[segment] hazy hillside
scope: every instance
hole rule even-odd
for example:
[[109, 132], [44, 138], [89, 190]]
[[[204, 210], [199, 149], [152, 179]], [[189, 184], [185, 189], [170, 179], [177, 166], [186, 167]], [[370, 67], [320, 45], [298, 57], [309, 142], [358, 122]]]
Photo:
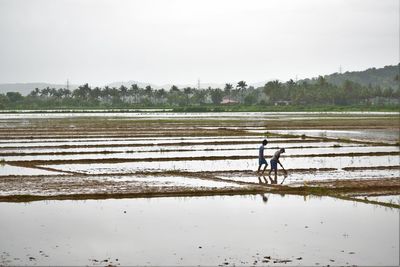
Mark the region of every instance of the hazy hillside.
[[[7, 83], [3, 84], [0, 84], [0, 93], [14, 92], [18, 92], [22, 94], [23, 95], [27, 95], [33, 90], [36, 88], [41, 89], [43, 89], [47, 87], [52, 88], [56, 88], [56, 89], [60, 88], [64, 88], [67, 86], [64, 84], [59, 84], [39, 83]], [[75, 89], [79, 86], [75, 85], [71, 85], [69, 86], [70, 90]]]
[[[341, 85], [345, 80], [349, 80], [360, 84], [366, 86], [370, 85], [373, 86], [379, 86], [383, 88], [388, 88], [390, 87], [396, 90], [399, 89], [399, 72], [400, 64], [396, 65], [386, 66], [382, 68], [372, 68], [362, 71], [356, 71], [341, 73], [336, 73], [324, 76], [328, 82], [337, 85]], [[315, 82], [315, 77], [314, 79], [306, 79], [302, 81]]]
[[[400, 64], [396, 65], [388, 66], [381, 68], [372, 68], [362, 71], [356, 71], [341, 73], [335, 73], [324, 76], [328, 82], [337, 85], [342, 85], [345, 80], [349, 80], [365, 86], [371, 85], [372, 86], [379, 86], [383, 88], [388, 88], [390, 87], [396, 90], [399, 90], [399, 72]], [[0, 93], [13, 92], [19, 92], [23, 95], [26, 95], [36, 88], [42, 89], [47, 87], [54, 88], [66, 88], [65, 84], [34, 83], [16, 83], [0, 84]], [[106, 86], [118, 88], [123, 85], [129, 88], [132, 84], [136, 84], [140, 87], [143, 88], [149, 85], [154, 89], [158, 89], [162, 88], [169, 90], [173, 84], [156, 85], [154, 84], [130, 80], [125, 82], [115, 82], [107, 84]], [[213, 88], [224, 88], [225, 84], [213, 83], [201, 83], [200, 86], [203, 89], [210, 87]], [[190, 87], [197, 88], [198, 84], [175, 84], [180, 88]], [[248, 83], [249, 86], [262, 87], [267, 82], [259, 82], [257, 83]], [[316, 81], [316, 78], [300, 80], [299, 82], [306, 81], [312, 83]], [[71, 90], [78, 88], [78, 85], [70, 85]], [[237, 83], [231, 82], [234, 86]]]

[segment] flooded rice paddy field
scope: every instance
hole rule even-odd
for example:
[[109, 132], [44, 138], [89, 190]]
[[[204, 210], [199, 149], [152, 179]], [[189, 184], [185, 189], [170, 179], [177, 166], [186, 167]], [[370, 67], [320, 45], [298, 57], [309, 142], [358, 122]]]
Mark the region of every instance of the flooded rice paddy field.
[[[0, 265], [251, 265], [394, 265], [399, 263], [398, 219], [400, 188], [399, 113], [106, 113], [14, 113], [0, 114], [0, 213], [9, 215], [0, 217], [0, 227], [6, 230], [0, 239]], [[265, 153], [268, 160], [278, 148], [285, 147], [287, 152], [280, 158], [289, 175], [279, 172], [276, 178], [256, 173], [258, 165], [258, 149], [264, 137], [269, 140]]]
[[[255, 173], [258, 166], [258, 148], [264, 137], [270, 141], [265, 150], [266, 158], [270, 158], [277, 149], [283, 147], [287, 149], [281, 160], [288, 171], [288, 176], [279, 175], [279, 184], [293, 187], [311, 181], [355, 179], [388, 179], [399, 178], [400, 165], [399, 150], [399, 126], [398, 113], [200, 113], [146, 113], [142, 112], [120, 113], [51, 113], [12, 113], [0, 114], [0, 175], [2, 188], [0, 198], [22, 195], [42, 196], [62, 194], [104, 194], [151, 192], [156, 193], [180, 191], [197, 192], [211, 191], [220, 192], [224, 187], [212, 186], [217, 182], [225, 184], [229, 191], [244, 193], [249, 190], [270, 190], [269, 185], [278, 183], [267, 176]], [[158, 183], [159, 187], [147, 185], [152, 178], [152, 184]], [[196, 178], [202, 183], [189, 183]]]
[[325, 197], [281, 196], [277, 194], [259, 194], [261, 195], [170, 198], [144, 198], [111, 200], [61, 201], [39, 201], [26, 204], [20, 203], [1, 203], [0, 208], [1, 212], [9, 216], [0, 216], [0, 226], [3, 231], [0, 241], [0, 265], [51, 265], [130, 266], [134, 265], [147, 266], [266, 266], [319, 266], [333, 265], [338, 266], [360, 265], [365, 266], [394, 266], [398, 264], [399, 254], [399, 210], [374, 205]]

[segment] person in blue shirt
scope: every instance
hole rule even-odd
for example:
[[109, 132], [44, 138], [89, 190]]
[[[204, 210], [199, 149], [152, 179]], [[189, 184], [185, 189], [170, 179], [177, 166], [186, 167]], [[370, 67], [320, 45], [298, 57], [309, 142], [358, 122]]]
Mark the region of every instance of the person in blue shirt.
[[261, 146], [259, 148], [259, 166], [257, 172], [258, 173], [260, 172], [262, 165], [266, 164], [265, 165], [264, 168], [262, 172], [262, 174], [264, 173], [268, 165], [268, 164], [264, 156], [264, 148], [268, 143], [269, 142], [265, 139], [264, 139]]

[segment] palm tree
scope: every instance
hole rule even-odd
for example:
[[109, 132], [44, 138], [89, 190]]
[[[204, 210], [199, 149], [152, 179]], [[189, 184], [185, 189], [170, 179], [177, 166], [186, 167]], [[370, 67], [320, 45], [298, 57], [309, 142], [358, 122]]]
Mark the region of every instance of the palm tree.
[[83, 100], [87, 100], [88, 96], [89, 97], [91, 90], [91, 89], [87, 83], [83, 85], [78, 87], [79, 88], [73, 91], [73, 96], [76, 98]]
[[57, 93], [57, 89], [53, 88], [51, 88], [50, 91], [50, 96], [52, 97], [56, 97]]
[[242, 100], [243, 96], [242, 98], [243, 94], [243, 91], [246, 89], [247, 85], [245, 81], [239, 81], [236, 87], [241, 94], [239, 95], [241, 95], [241, 99], [239, 100]]
[[55, 93], [54, 91], [53, 96], [54, 97], [58, 99], [61, 99], [63, 96], [63, 90], [65, 89], [60, 88], [59, 89], [55, 89]]
[[91, 98], [91, 99], [95, 100], [99, 100], [100, 97], [102, 93], [100, 88], [99, 87], [95, 87], [91, 92], [90, 96]]
[[179, 88], [177, 86], [173, 85], [172, 86], [170, 90], [170, 91], [175, 92], [179, 92]]
[[189, 105], [189, 96], [192, 92], [192, 88], [188, 87], [187, 87], [183, 89], [183, 91], [185, 95], [186, 101], [186, 105]]
[[47, 88], [42, 89], [40, 93], [41, 96], [44, 97], [48, 97], [50, 94], [51, 89], [49, 87], [45, 87]]
[[246, 89], [247, 85], [245, 81], [239, 81], [236, 87], [241, 89], [242, 90]]
[[230, 101], [231, 99], [231, 90], [233, 89], [233, 85], [229, 83], [226, 83], [224, 89], [225, 95], [228, 95], [229, 99]]
[[166, 95], [166, 91], [162, 88], [163, 89], [156, 90], [154, 94], [156, 98], [156, 102], [158, 103], [162, 103], [164, 98], [165, 98], [167, 94]]
[[34, 89], [34, 90], [29, 93], [29, 96], [35, 97], [39, 96], [40, 90], [37, 88]]
[[111, 94], [110, 91], [111, 90], [109, 86], [105, 86], [103, 90], [102, 91], [102, 96], [105, 98], [109, 98], [107, 97]]
[[218, 89], [210, 90], [211, 99], [214, 105], [215, 104], [220, 104], [222, 100], [223, 96], [223, 93], [221, 89], [217, 88]]
[[195, 102], [195, 103], [204, 104], [206, 100], [207, 92], [208, 91], [202, 90], [196, 90], [193, 97]]
[[148, 98], [150, 101], [150, 102], [154, 102], [152, 100], [153, 90], [151, 86], [149, 85], [148, 84], [145, 88], [145, 93]]
[[278, 99], [279, 98], [279, 94], [281, 90], [282, 86], [281, 82], [278, 81], [280, 80], [273, 80], [275, 81], [271, 81], [265, 84], [263, 89], [265, 94], [266, 95], [268, 96], [271, 102], [272, 102]]
[[127, 87], [126, 87], [123, 85], [121, 85], [119, 89], [119, 92], [121, 100], [123, 100], [124, 101], [128, 94], [128, 90]]
[[137, 84], [132, 84], [130, 90], [129, 89], [129, 94], [133, 95], [135, 99], [135, 104], [139, 103], [138, 102], [138, 98], [139, 88]]

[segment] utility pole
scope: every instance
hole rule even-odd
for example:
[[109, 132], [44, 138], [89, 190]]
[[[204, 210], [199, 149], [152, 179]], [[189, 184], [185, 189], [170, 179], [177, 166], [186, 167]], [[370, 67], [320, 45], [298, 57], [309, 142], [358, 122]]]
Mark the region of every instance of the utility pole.
[[69, 80], [67, 78], [67, 82], [66, 86], [67, 88], [65, 89], [69, 90]]
[[197, 82], [197, 89], [200, 90], [200, 77]]
[[340, 65], [339, 69], [339, 73], [342, 74], [342, 66]]

